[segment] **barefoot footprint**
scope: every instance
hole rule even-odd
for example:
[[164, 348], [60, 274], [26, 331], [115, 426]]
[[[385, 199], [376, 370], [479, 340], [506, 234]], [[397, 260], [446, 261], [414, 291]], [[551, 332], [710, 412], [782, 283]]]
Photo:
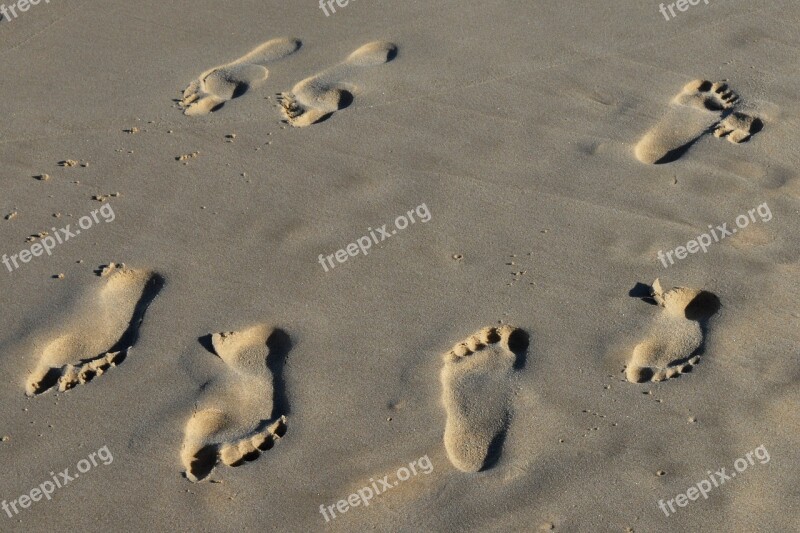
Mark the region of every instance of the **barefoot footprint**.
[[699, 361], [704, 341], [704, 331], [707, 320], [717, 312], [720, 306], [719, 299], [710, 292], [684, 288], [675, 288], [664, 291], [658, 278], [653, 284], [651, 296], [664, 310], [652, 326], [649, 338], [637, 345], [626, 368], [626, 377], [629, 382], [639, 383], [649, 381], [661, 381], [690, 371]]
[[139, 328], [147, 308], [163, 284], [163, 279], [151, 271], [130, 269], [112, 263], [100, 273], [105, 279], [104, 285], [81, 302], [55, 334], [50, 336], [41, 350], [37, 365], [27, 379], [26, 394], [32, 396], [40, 394], [54, 387], [63, 392], [103, 374], [106, 370], [123, 362], [137, 339]]
[[269, 365], [284, 357], [289, 348], [289, 336], [281, 330], [259, 325], [243, 331], [215, 334], [210, 337], [214, 352], [227, 364], [227, 372], [206, 386], [203, 394], [186, 426], [181, 458], [188, 479], [194, 482], [203, 480], [209, 475], [219, 461], [228, 466], [237, 466], [260, 457], [260, 452], [270, 449], [286, 433], [286, 416], [273, 417], [276, 390], [273, 384], [273, 375]]
[[731, 142], [738, 143], [743, 142], [760, 129], [762, 124], [760, 120], [740, 113], [732, 113], [738, 102], [738, 96], [724, 83], [714, 83], [703, 80], [696, 80], [686, 85], [681, 92], [673, 99], [672, 106], [665, 117], [639, 141], [635, 149], [635, 155], [641, 162], [649, 164], [661, 164], [673, 162], [686, 153], [692, 145], [705, 135], [714, 131], [718, 137], [726, 136]]
[[279, 94], [279, 99], [286, 122], [296, 127], [305, 127], [327, 118], [336, 111], [346, 108], [352, 103], [355, 86], [343, 81], [352, 78], [359, 67], [370, 67], [387, 63], [396, 57], [397, 46], [389, 42], [376, 41], [362, 46], [351, 54], [342, 62], [314, 76], [297, 83], [291, 92]]
[[441, 372], [441, 381], [443, 388], [443, 400], [447, 416], [444, 437], [444, 442], [448, 457], [454, 466], [463, 472], [476, 472], [486, 467], [497, 458], [491, 456], [498, 453], [509, 421], [510, 409], [511, 378], [514, 370], [522, 361], [528, 346], [527, 334], [510, 326], [503, 326], [499, 328], [489, 327], [483, 329], [455, 347], [444, 356], [444, 365]]
[[752, 135], [763, 129], [763, 123], [760, 119], [741, 113], [735, 112], [718, 124], [713, 134], [719, 138], [725, 138], [730, 142], [737, 144], [748, 141]]
[[264, 82], [270, 73], [263, 65], [289, 56], [300, 48], [301, 42], [296, 39], [279, 38], [267, 41], [233, 62], [210, 69], [204, 72], [184, 90], [180, 106], [188, 116], [205, 115], [216, 110], [226, 102], [243, 94], [250, 88]]

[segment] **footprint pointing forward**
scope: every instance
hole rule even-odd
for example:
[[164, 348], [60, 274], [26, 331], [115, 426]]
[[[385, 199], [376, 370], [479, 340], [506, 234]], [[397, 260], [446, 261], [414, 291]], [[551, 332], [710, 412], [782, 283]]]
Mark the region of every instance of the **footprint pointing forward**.
[[528, 347], [528, 336], [521, 330], [508, 326], [497, 328], [488, 326], [457, 345], [444, 356], [444, 365], [441, 372], [441, 381], [443, 388], [443, 401], [447, 416], [444, 437], [444, 443], [448, 457], [454, 466], [463, 472], [476, 472], [487, 467], [497, 459], [510, 418], [511, 378], [514, 370], [521, 365]]
[[33, 397], [55, 387], [62, 392], [89, 381], [124, 361], [138, 337], [138, 332], [146, 310], [163, 285], [163, 278], [151, 271], [130, 269], [112, 264], [103, 270], [104, 284], [97, 290], [91, 292], [73, 311], [70, 319], [57, 330], [42, 347], [36, 367], [29, 376], [26, 385], [26, 394]]
[[741, 113], [733, 113], [740, 98], [724, 83], [714, 83], [703, 80], [696, 80], [686, 85], [683, 89], [673, 100], [672, 105], [664, 118], [640, 140], [635, 149], [635, 154], [639, 161], [649, 164], [661, 164], [673, 162], [681, 157], [703, 136], [712, 132], [718, 137], [725, 137], [734, 144], [744, 142], [763, 127], [761, 120]]
[[342, 62], [316, 75], [297, 83], [291, 92], [280, 94], [279, 99], [286, 122], [296, 127], [305, 127], [326, 119], [336, 111], [346, 108], [352, 103], [356, 86], [345, 81], [355, 76], [359, 68], [376, 66], [389, 62], [397, 56], [397, 45], [387, 42], [377, 41], [362, 46], [353, 52]]
[[286, 57], [297, 51], [301, 46], [299, 39], [278, 38], [265, 42], [237, 60], [227, 64], [212, 68], [204, 72], [185, 89], [179, 105], [184, 109], [184, 114], [191, 116], [205, 115], [220, 108], [224, 103], [245, 93], [251, 87], [261, 84], [268, 78], [269, 72], [263, 65]]
[[273, 410], [284, 409], [280, 367], [290, 347], [290, 339], [285, 332], [261, 324], [245, 330], [211, 335], [211, 344], [214, 351], [226, 365], [225, 371], [215, 380], [207, 384], [193, 414], [187, 423], [181, 457], [188, 479], [195, 482], [205, 479], [220, 461], [229, 466], [238, 466], [259, 457], [262, 451], [268, 450], [286, 433], [286, 419], [283, 415], [273, 418]]

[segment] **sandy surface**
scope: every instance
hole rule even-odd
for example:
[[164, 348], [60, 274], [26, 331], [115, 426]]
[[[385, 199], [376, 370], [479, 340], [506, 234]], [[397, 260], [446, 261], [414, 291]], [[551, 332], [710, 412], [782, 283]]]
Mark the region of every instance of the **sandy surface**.
[[351, 1], [327, 16], [314, 1], [42, 2], [0, 22], [0, 252], [11, 266], [0, 266], [0, 386], [1, 531], [501, 531], [799, 531], [798, 333], [800, 196], [797, 103], [800, 4], [792, 1], [714, 0], [685, 8], [668, 21], [656, 2]]

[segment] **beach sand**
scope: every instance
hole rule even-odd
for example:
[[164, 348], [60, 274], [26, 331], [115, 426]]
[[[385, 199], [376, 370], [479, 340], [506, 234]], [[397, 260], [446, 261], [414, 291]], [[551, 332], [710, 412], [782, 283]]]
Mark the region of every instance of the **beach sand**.
[[0, 20], [0, 244], [3, 311], [0, 315], [0, 500], [0, 531], [414, 531], [717, 532], [798, 531], [800, 319], [800, 195], [797, 94], [800, 4], [786, 0], [712, 0], [665, 17], [656, 2], [352, 1], [322, 9], [315, 1], [131, 2], [39, 2]]

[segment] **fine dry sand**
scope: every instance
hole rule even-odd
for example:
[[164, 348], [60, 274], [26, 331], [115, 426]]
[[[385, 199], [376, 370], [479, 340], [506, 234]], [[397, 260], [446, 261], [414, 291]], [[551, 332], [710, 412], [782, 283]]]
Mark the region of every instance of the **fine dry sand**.
[[799, 3], [788, 0], [713, 0], [690, 5], [668, 21], [656, 2], [353, 1], [326, 14], [315, 1], [75, 2], [30, 3], [0, 20], [0, 244], [3, 311], [0, 315], [0, 531], [339, 531], [800, 532], [800, 358], [800, 295]]

